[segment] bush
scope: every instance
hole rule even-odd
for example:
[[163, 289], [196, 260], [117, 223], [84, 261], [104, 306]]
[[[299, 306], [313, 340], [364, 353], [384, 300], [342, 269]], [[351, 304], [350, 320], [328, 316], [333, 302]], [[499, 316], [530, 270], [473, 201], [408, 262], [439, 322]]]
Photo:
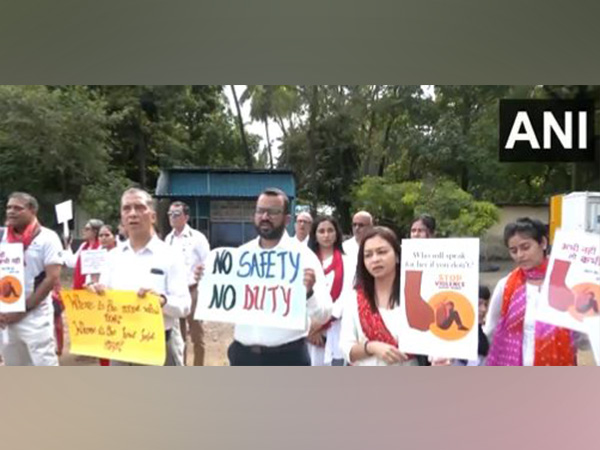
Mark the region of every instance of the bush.
[[425, 213], [433, 215], [437, 222], [437, 236], [442, 237], [480, 237], [493, 225], [499, 220], [499, 212], [495, 205], [488, 202], [475, 201], [471, 195], [463, 190], [454, 182], [447, 180], [442, 180], [434, 183], [416, 182], [397, 182], [384, 177], [366, 177], [354, 192], [354, 205], [356, 209], [364, 209], [372, 213], [379, 224], [391, 227], [403, 238], [409, 235], [411, 222], [417, 215]]

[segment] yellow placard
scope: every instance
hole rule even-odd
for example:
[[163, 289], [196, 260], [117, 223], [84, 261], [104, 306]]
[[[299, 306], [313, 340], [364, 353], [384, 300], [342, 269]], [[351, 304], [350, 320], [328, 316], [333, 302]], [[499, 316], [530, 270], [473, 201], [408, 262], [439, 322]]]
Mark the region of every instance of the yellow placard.
[[70, 353], [75, 354], [146, 365], [164, 365], [166, 357], [165, 334], [163, 317], [159, 297], [149, 294], [144, 298], [139, 298], [135, 292], [121, 291], [108, 291], [101, 296], [82, 290], [68, 290], [60, 292], [67, 314], [70, 342]]

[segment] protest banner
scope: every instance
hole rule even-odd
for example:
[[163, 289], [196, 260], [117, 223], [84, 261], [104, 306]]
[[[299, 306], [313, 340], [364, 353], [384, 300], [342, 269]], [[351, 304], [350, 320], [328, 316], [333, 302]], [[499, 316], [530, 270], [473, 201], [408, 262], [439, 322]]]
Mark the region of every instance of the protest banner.
[[401, 282], [401, 326], [398, 338], [400, 349], [405, 353], [427, 355], [438, 358], [454, 358], [472, 360], [477, 359], [478, 327], [479, 239], [411, 239], [402, 241]]
[[72, 200], [69, 200], [56, 205], [55, 206], [55, 210], [58, 224], [63, 224], [63, 234], [66, 239], [69, 235], [68, 222], [73, 219], [73, 205]]
[[561, 327], [581, 332], [587, 332], [589, 322], [600, 316], [600, 235], [577, 231], [566, 231], [558, 229], [556, 233], [545, 280], [542, 286], [541, 294], [536, 315], [537, 320]]
[[25, 295], [24, 272], [24, 258], [23, 245], [20, 243], [4, 243], [0, 245], [0, 313], [19, 312], [26, 312]]
[[83, 250], [81, 253], [81, 271], [82, 275], [97, 274], [101, 273], [108, 252], [104, 249], [99, 249], [95, 250]]
[[303, 283], [303, 269], [300, 249], [275, 250], [219, 248], [211, 251], [205, 265], [206, 269], [198, 287], [198, 303], [195, 315], [196, 320], [214, 321], [290, 329], [303, 330], [306, 326], [306, 289]]
[[68, 290], [61, 293], [66, 311], [71, 348], [70, 352], [74, 354], [145, 365], [164, 365], [166, 358], [165, 334], [162, 310], [158, 296], [148, 295], [144, 298], [139, 298], [135, 292], [123, 291], [108, 291], [102, 296], [81, 290]]

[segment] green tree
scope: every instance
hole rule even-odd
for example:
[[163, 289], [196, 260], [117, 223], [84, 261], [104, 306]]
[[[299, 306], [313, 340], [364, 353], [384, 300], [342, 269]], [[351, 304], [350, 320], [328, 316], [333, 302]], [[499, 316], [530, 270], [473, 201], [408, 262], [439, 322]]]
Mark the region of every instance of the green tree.
[[84, 187], [92, 183], [106, 172], [110, 161], [110, 127], [113, 119], [106, 112], [106, 104], [86, 87], [72, 86], [61, 89], [54, 89], [44, 86], [0, 86], [0, 192], [3, 197], [16, 190], [27, 191], [37, 197], [42, 206], [42, 219], [48, 223], [54, 223], [54, 213], [52, 205], [68, 198], [77, 199]]
[[366, 209], [375, 215], [379, 223], [395, 229], [401, 237], [408, 236], [412, 219], [419, 214], [426, 213], [433, 215], [436, 219], [438, 224], [438, 235], [442, 237], [449, 236], [457, 237], [464, 236], [481, 236], [499, 219], [498, 210], [493, 204], [476, 200], [452, 181], [448, 180], [408, 182], [399, 182], [389, 176], [385, 177], [366, 177], [355, 192], [355, 208]]

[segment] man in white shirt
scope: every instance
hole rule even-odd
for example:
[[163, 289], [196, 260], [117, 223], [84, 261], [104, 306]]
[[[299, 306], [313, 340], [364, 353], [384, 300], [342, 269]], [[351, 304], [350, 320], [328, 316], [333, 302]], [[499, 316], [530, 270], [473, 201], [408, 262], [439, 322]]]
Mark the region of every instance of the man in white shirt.
[[27, 193], [13, 193], [9, 197], [6, 209], [6, 223], [8, 228], [3, 231], [2, 243], [22, 243], [24, 248], [24, 273], [26, 305], [26, 312], [0, 314], [0, 333], [4, 333], [0, 350], [7, 366], [58, 366], [54, 329], [53, 308], [50, 294], [55, 285], [59, 283], [62, 263], [62, 245], [56, 233], [40, 225], [37, 219], [38, 203], [36, 199]]
[[308, 246], [308, 242], [311, 229], [313, 223], [313, 219], [310, 213], [306, 212], [302, 212], [297, 215], [295, 225], [295, 238], [301, 243]]
[[229, 348], [228, 354], [231, 365], [254, 366], [295, 366], [300, 365], [311, 366], [306, 341], [311, 322], [325, 323], [331, 316], [332, 301], [326, 285], [323, 269], [316, 255], [287, 234], [285, 230], [291, 219], [289, 211], [289, 200], [286, 194], [278, 189], [272, 188], [264, 191], [257, 200], [254, 221], [259, 236], [240, 248], [282, 249], [291, 247], [300, 249], [304, 269], [304, 284], [307, 290], [306, 298], [301, 300], [307, 302], [307, 317], [305, 329], [300, 331], [249, 325], [235, 325], [234, 341]]
[[369, 212], [363, 211], [359, 211], [353, 216], [352, 225], [353, 237], [343, 242], [343, 249], [345, 254], [354, 259], [357, 259], [360, 245], [367, 229], [373, 226], [373, 217]]
[[[191, 300], [188, 288], [189, 274], [181, 257], [176, 251], [158, 238], [154, 231], [156, 215], [153, 199], [148, 193], [139, 189], [133, 188], [125, 191], [121, 199], [121, 220], [130, 240], [109, 253], [98, 283], [88, 286], [91, 291], [101, 295], [107, 290], [135, 291], [141, 299], [150, 293], [159, 296], [163, 313], [167, 347], [165, 365], [177, 365], [177, 359], [169, 344], [172, 329], [177, 320], [188, 316], [191, 306]], [[117, 361], [111, 361], [111, 365], [125, 365]]]
[[195, 267], [204, 263], [210, 251], [210, 245], [204, 234], [191, 228], [189, 224], [189, 206], [180, 201], [171, 203], [168, 214], [170, 224], [173, 230], [167, 235], [165, 242], [183, 255], [185, 264], [188, 271], [188, 284], [192, 302], [191, 313], [187, 319], [181, 319], [179, 324], [174, 327], [172, 339], [182, 359], [182, 364], [185, 365], [186, 348], [185, 344], [188, 326], [194, 349], [194, 366], [204, 366], [205, 346], [202, 322], [193, 320], [195, 310], [197, 302], [197, 286], [193, 272]]

